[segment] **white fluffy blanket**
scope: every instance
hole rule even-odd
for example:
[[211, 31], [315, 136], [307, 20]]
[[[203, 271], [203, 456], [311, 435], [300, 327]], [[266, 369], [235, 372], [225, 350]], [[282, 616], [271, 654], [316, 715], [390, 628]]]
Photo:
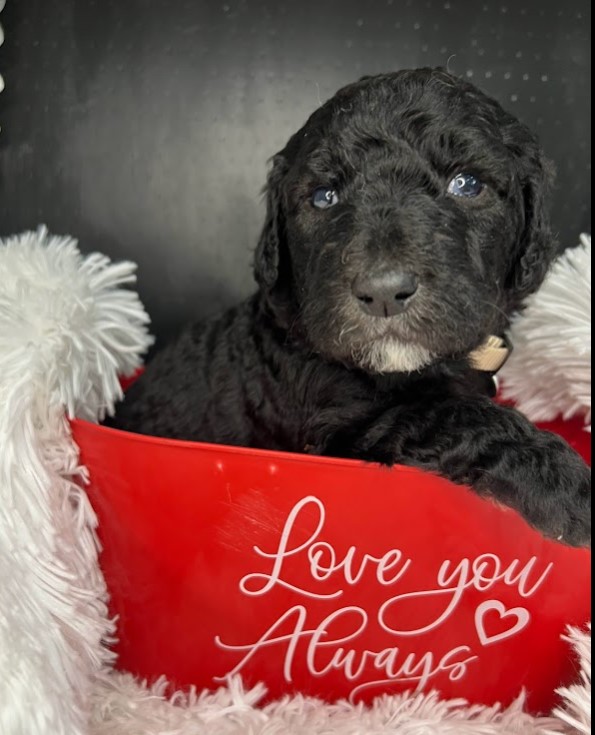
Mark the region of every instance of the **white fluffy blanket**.
[[[73, 240], [50, 238], [44, 229], [0, 243], [0, 735], [394, 735], [545, 735], [549, 733], [590, 733], [590, 633], [571, 632], [582, 674], [573, 688], [561, 692], [563, 707], [546, 719], [534, 719], [523, 711], [523, 695], [510, 710], [467, 708], [464, 702], [441, 702], [436, 695], [380, 698], [371, 709], [344, 704], [328, 705], [298, 697], [259, 708], [265, 690], [245, 691], [238, 679], [219, 692], [164, 697], [165, 681], [149, 689], [128, 675], [113, 671], [113, 659], [106, 644], [116, 632], [106, 613], [107, 591], [99, 568], [95, 517], [83, 490], [85, 477], [65, 417], [77, 415], [97, 421], [121, 397], [117, 376], [134, 371], [150, 343], [148, 319], [135, 293], [123, 287], [135, 281], [132, 263], [114, 265], [101, 255], [82, 257]], [[562, 355], [556, 357], [560, 380], [573, 386], [557, 393], [556, 410], [588, 413], [591, 387], [582, 378], [587, 352], [579, 346], [571, 371], [565, 371]], [[572, 277], [558, 295], [570, 308], [567, 318], [584, 322], [587, 280]], [[553, 274], [548, 287], [553, 289], [573, 265], [567, 258]], [[590, 262], [590, 244], [582, 243], [584, 262]], [[540, 321], [541, 327], [549, 323], [549, 316]]]
[[502, 373], [505, 397], [511, 399], [534, 421], [551, 421], [561, 416], [567, 419], [581, 415], [589, 429], [591, 424], [591, 237], [583, 234], [579, 247], [567, 251], [554, 266], [549, 277], [538, 293], [528, 300], [526, 310], [513, 326], [511, 337], [515, 349]]

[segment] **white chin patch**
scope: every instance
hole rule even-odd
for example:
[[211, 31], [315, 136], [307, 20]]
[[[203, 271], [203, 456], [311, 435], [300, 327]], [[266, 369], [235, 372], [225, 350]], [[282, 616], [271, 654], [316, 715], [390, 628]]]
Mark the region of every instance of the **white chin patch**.
[[405, 343], [393, 338], [380, 341], [374, 345], [362, 361], [367, 368], [373, 372], [382, 373], [402, 372], [407, 373], [416, 372], [430, 364], [433, 358], [432, 354], [426, 349], [417, 345]]

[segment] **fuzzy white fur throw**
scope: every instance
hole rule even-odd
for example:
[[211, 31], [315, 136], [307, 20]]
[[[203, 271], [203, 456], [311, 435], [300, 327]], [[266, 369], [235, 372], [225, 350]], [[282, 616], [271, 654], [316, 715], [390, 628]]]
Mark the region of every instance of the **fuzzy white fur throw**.
[[96, 518], [81, 485], [85, 470], [78, 465], [77, 450], [71, 441], [66, 416], [82, 415], [95, 420], [112, 406], [121, 393], [116, 374], [129, 372], [140, 366], [140, 356], [151, 343], [146, 330], [148, 319], [136, 295], [120, 287], [133, 281], [133, 264], [112, 265], [104, 256], [81, 257], [73, 240], [50, 238], [44, 229], [0, 243], [0, 734], [5, 735], [80, 735], [87, 732], [93, 676], [110, 665], [113, 657], [102, 641], [111, 638], [115, 628], [107, 618], [105, 584], [97, 563]]
[[581, 415], [590, 429], [591, 421], [591, 237], [583, 234], [579, 247], [567, 251], [555, 265], [540, 291], [528, 300], [526, 309], [513, 325], [511, 337], [515, 349], [501, 374], [505, 397], [511, 399], [533, 421], [551, 421], [561, 416], [568, 418]]
[[[546, 719], [535, 719], [523, 712], [523, 697], [510, 709], [467, 707], [464, 702], [440, 702], [436, 695], [380, 698], [371, 709], [344, 704], [328, 705], [296, 696], [260, 709], [264, 688], [246, 691], [237, 679], [218, 692], [164, 697], [165, 681], [150, 688], [112, 669], [113, 661], [106, 644], [115, 632], [106, 612], [106, 588], [98, 564], [95, 517], [84, 492], [85, 470], [79, 464], [66, 419], [69, 414], [97, 420], [120, 398], [118, 375], [134, 372], [150, 342], [147, 317], [136, 295], [125, 287], [134, 281], [133, 264], [113, 264], [101, 255], [82, 257], [72, 239], [50, 238], [44, 228], [0, 243], [0, 735], [291, 735], [539, 735], [590, 732], [590, 635], [574, 631], [573, 641], [581, 660], [582, 680], [562, 694], [565, 708]], [[576, 296], [574, 286], [567, 296], [571, 302]]]

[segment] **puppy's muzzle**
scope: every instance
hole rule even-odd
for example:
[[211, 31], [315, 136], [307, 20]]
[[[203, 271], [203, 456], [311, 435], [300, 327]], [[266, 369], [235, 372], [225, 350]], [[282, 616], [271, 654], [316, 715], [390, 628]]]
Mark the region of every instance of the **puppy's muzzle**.
[[413, 274], [401, 271], [390, 271], [377, 275], [361, 275], [356, 278], [352, 287], [352, 293], [357, 300], [362, 310], [368, 315], [376, 317], [392, 317], [404, 313], [411, 303], [419, 287], [418, 278]]

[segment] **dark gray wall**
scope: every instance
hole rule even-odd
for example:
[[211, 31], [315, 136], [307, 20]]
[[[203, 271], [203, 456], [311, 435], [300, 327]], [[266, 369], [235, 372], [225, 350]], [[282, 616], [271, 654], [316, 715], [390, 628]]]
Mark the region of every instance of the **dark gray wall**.
[[590, 229], [590, 0], [316, 0], [9, 0], [1, 17], [7, 41], [0, 49], [0, 68], [7, 86], [0, 98], [0, 235], [46, 223], [54, 232], [77, 235], [84, 250], [100, 249], [112, 256], [134, 258], [140, 265], [140, 292], [155, 321], [154, 330], [163, 337], [191, 317], [217, 310], [251, 291], [249, 263], [262, 218], [260, 195], [268, 160], [321, 101], [342, 85], [366, 73], [423, 65], [443, 65], [474, 80], [537, 129], [560, 171], [553, 216], [563, 240], [573, 244], [581, 230]]

